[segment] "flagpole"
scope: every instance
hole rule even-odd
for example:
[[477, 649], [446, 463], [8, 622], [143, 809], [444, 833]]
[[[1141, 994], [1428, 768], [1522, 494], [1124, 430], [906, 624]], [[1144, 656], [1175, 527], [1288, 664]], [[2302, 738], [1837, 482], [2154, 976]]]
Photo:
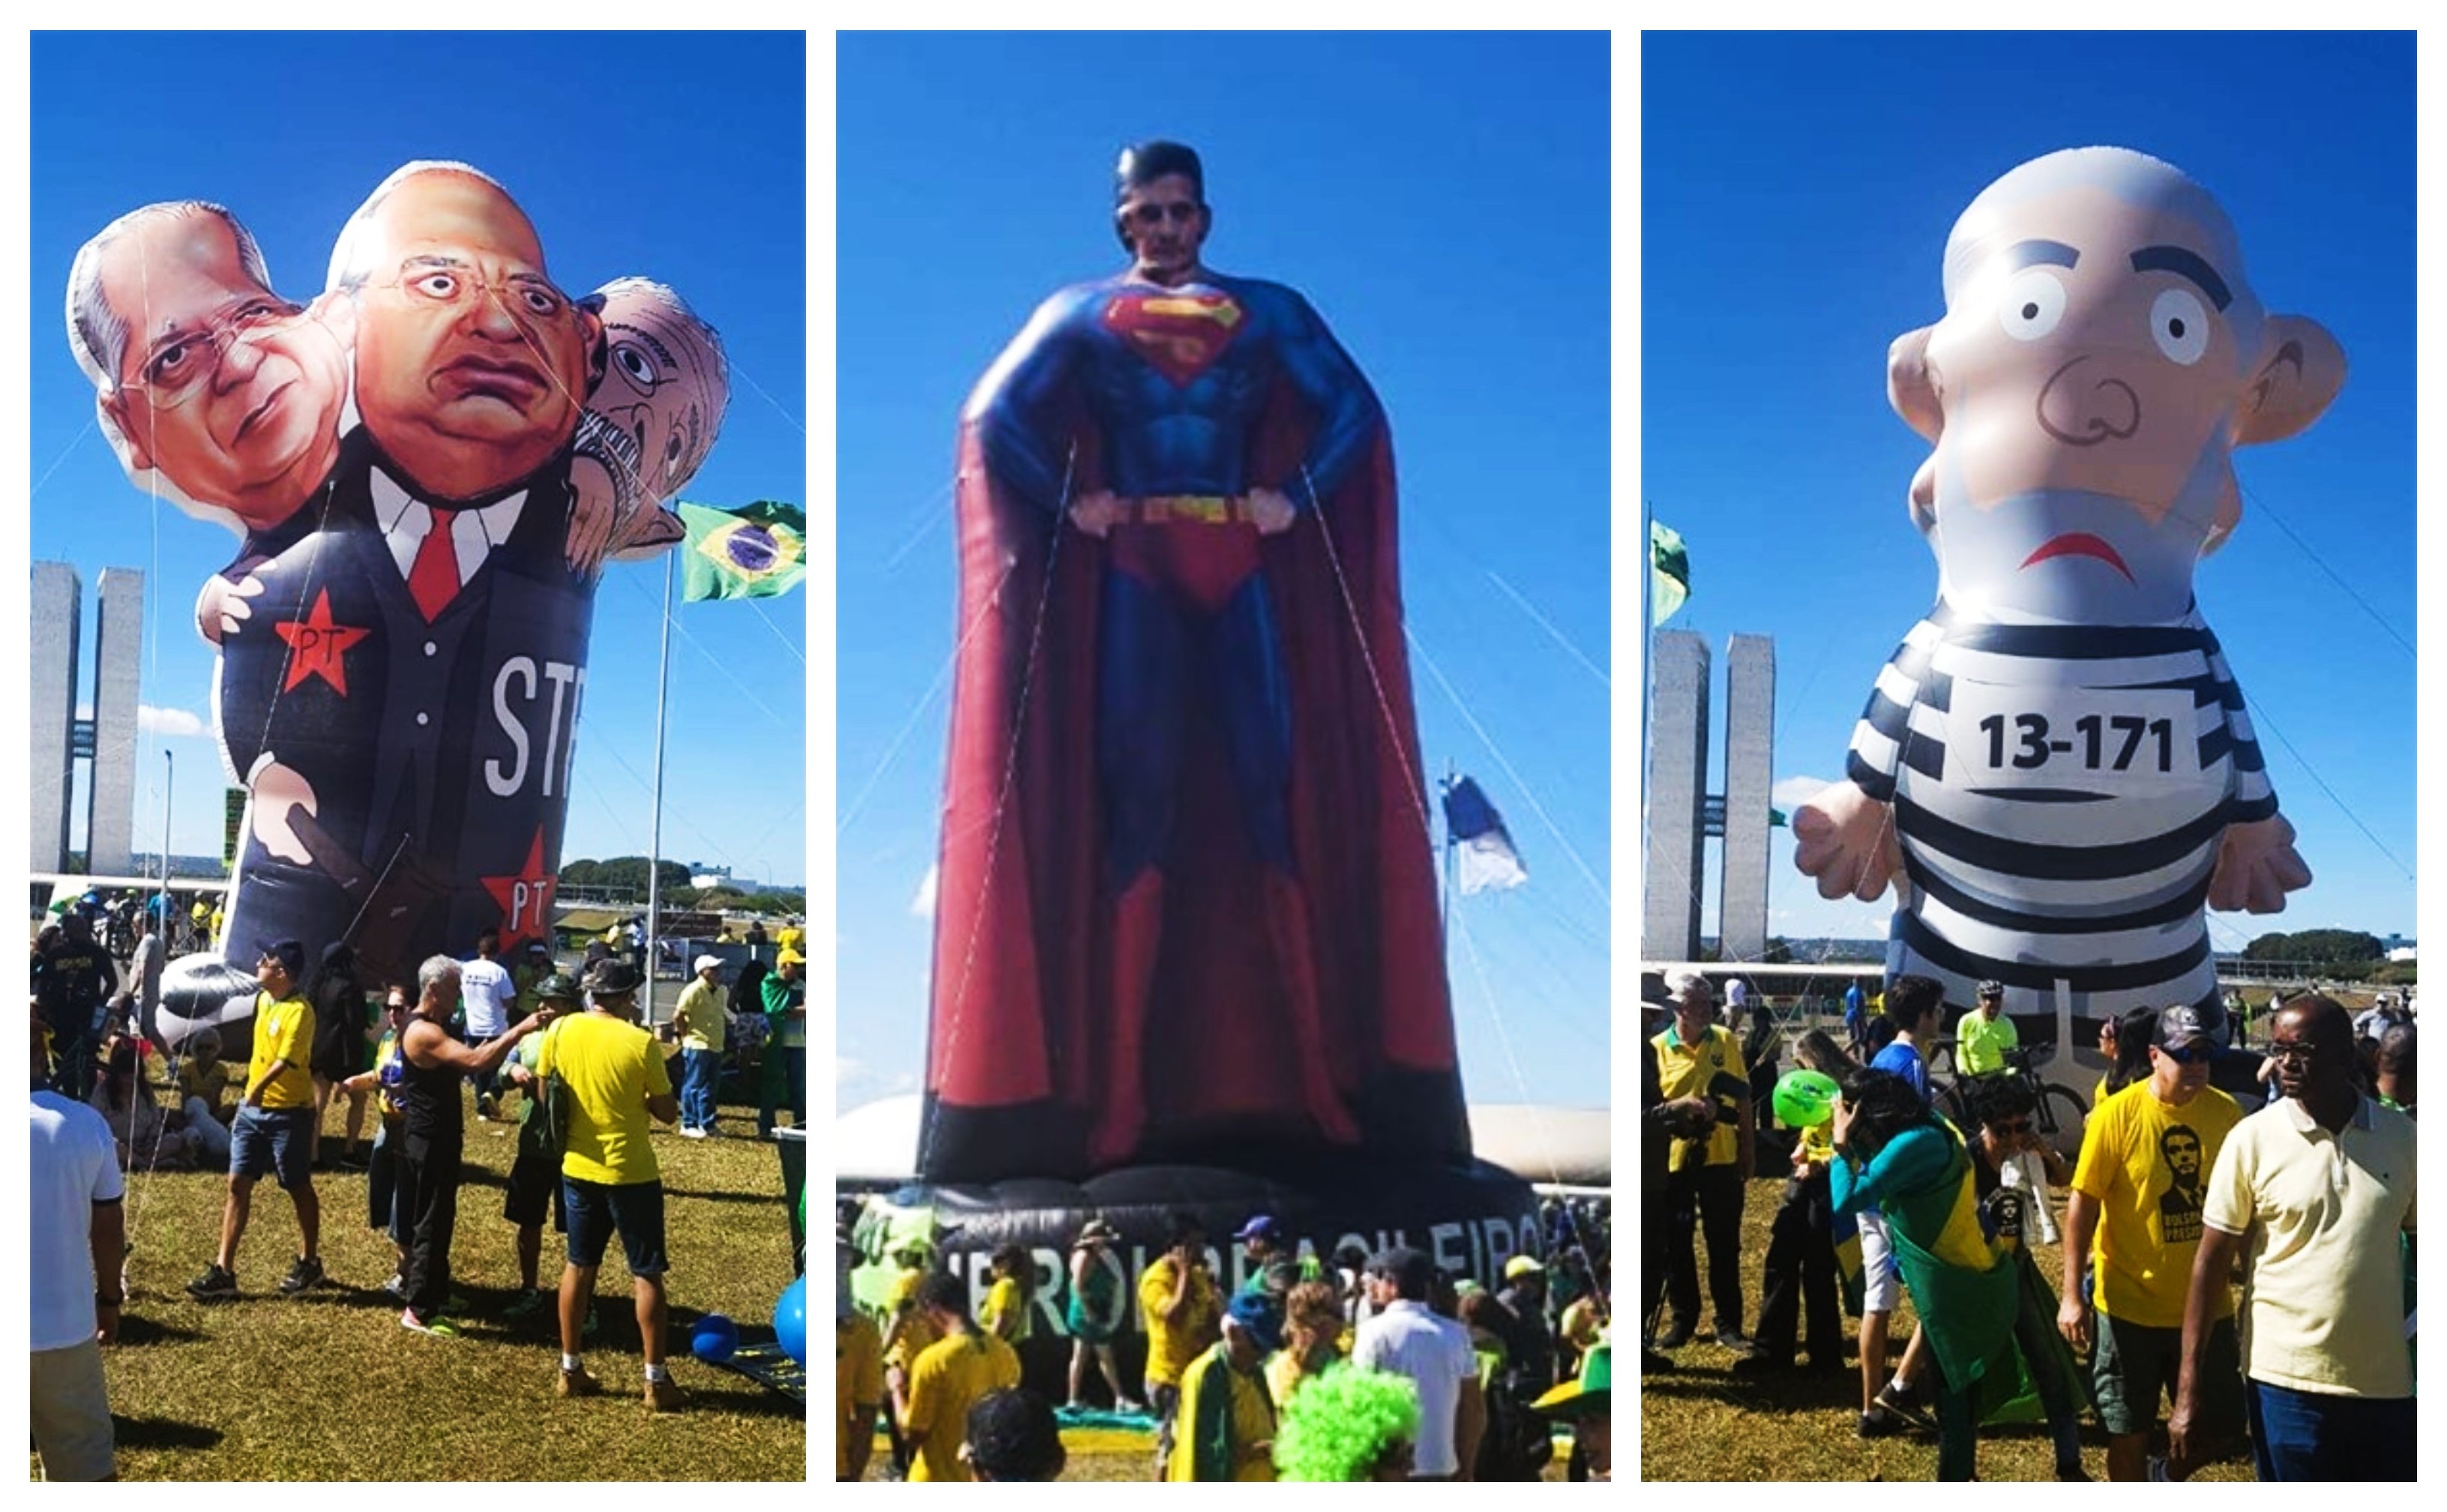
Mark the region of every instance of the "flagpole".
[[[1450, 811], [1445, 814], [1445, 881], [1442, 922], [1445, 944], [1449, 955], [1451, 937], [1450, 923], [1453, 894], [1457, 886], [1457, 849], [1452, 830]], [[1450, 793], [1456, 769], [1449, 757], [1443, 791]]]
[[[1650, 765], [1653, 755], [1650, 729], [1651, 679], [1649, 655], [1653, 639], [1653, 590], [1655, 571], [1655, 550], [1651, 504], [1643, 493], [1641, 503], [1639, 588], [1640, 599], [1641, 666], [1639, 681], [1640, 711], [1636, 738], [1639, 751], [1641, 800], [1640, 815], [1641, 874], [1644, 878], [1649, 850], [1648, 796], [1651, 790]], [[1635, 950], [1644, 954], [1646, 916], [1644, 887]]]
[[666, 573], [658, 665], [653, 814], [650, 835], [648, 915], [643, 985], [646, 1025], [654, 1024], [654, 969], [659, 957], [659, 838], [663, 786], [668, 671], [673, 587], [677, 553], [665, 552]]

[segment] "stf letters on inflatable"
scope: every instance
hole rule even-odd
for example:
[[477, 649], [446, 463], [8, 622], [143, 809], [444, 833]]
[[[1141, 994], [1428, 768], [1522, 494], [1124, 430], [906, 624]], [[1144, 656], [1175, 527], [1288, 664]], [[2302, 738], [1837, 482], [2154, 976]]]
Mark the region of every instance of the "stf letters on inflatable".
[[2204, 906], [2273, 913], [2310, 879], [2269, 783], [2240, 690], [2193, 597], [2193, 567], [2233, 531], [2242, 514], [2231, 448], [2292, 437], [2314, 422], [2340, 391], [2346, 367], [2339, 344], [2314, 321], [2267, 311], [2247, 276], [2235, 230], [2207, 191], [2169, 164], [2127, 149], [2097, 147], [2056, 152], [2015, 168], [1980, 194], [1956, 222], [1944, 251], [1944, 317], [1894, 342], [1887, 363], [1891, 405], [1934, 448], [1910, 485], [1909, 513], [1939, 565], [1938, 600], [1883, 669], [1851, 741], [1846, 775], [1795, 814], [1796, 863], [1825, 897], [1870, 900], [1896, 884], [1887, 971], [1934, 976], [1960, 1011], [1983, 977], [2004, 983], [2008, 1013], [2056, 1025], [2061, 1002], [2081, 1021], [2104, 1020], [2134, 1007], [2219, 1006]]
[[78, 252], [66, 301], [70, 347], [97, 392], [97, 423], [138, 486], [239, 535], [237, 557], [207, 582], [198, 603], [199, 629], [218, 650], [213, 709], [228, 769], [250, 792], [227, 920], [214, 951], [171, 964], [154, 1033], [174, 1048], [205, 1024], [237, 1025], [252, 1013], [252, 968], [263, 941], [297, 938], [311, 956], [345, 939], [373, 979], [409, 980], [426, 955], [465, 952], [486, 927], [510, 944], [549, 931], [597, 585], [605, 558], [652, 555], [682, 534], [664, 503], [705, 459], [727, 406], [728, 374], [718, 336], [668, 288], [632, 277], [574, 297], [552, 279], [536, 228], [503, 186], [467, 163], [418, 161], [387, 177], [339, 232], [323, 294], [304, 305], [277, 294], [255, 237], [229, 209], [199, 199], [148, 205], [114, 220]]

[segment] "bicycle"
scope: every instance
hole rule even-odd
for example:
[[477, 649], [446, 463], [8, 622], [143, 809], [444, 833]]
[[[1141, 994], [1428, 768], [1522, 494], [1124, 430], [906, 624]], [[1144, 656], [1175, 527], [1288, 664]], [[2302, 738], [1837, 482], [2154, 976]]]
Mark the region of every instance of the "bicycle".
[[[2034, 1129], [2055, 1152], [2070, 1161], [2078, 1157], [2089, 1103], [2078, 1091], [2046, 1080], [2039, 1070], [2052, 1059], [2057, 1046], [2052, 1040], [2029, 1047], [2014, 1047], [2003, 1051], [2007, 1069], [1978, 1076], [1956, 1073], [1942, 1085], [1932, 1082], [1939, 1109], [1967, 1134], [1977, 1128], [1970, 1089], [1977, 1084], [1995, 1076], [2018, 1079], [2030, 1092], [2034, 1103]], [[1953, 1044], [1944, 1042], [1950, 1068]]]

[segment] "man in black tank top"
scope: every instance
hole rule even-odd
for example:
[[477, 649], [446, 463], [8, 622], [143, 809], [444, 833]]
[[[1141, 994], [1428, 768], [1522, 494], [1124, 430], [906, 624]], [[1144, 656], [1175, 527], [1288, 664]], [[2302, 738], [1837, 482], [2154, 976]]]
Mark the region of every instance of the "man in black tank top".
[[456, 1337], [457, 1330], [439, 1315], [449, 1290], [449, 1249], [455, 1222], [464, 1144], [464, 1079], [495, 1070], [522, 1039], [550, 1021], [547, 1011], [533, 1013], [479, 1049], [460, 1042], [444, 1027], [460, 1004], [461, 967], [453, 957], [444, 954], [430, 957], [418, 969], [419, 1000], [400, 1045], [406, 1067], [399, 1098], [405, 1111], [404, 1141], [398, 1164], [397, 1201], [410, 1217], [411, 1237], [401, 1327], [443, 1337]]

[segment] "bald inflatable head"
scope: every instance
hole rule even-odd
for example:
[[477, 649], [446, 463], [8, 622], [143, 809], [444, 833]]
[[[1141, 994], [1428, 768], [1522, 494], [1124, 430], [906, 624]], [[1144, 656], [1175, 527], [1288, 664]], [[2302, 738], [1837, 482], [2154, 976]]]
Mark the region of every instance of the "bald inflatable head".
[[658, 501], [673, 498], [695, 472], [717, 437], [728, 401], [728, 364], [719, 335], [669, 287], [645, 278], [628, 277], [606, 284], [594, 294], [604, 331], [607, 356], [587, 406], [628, 436], [635, 444], [636, 482], [645, 494]]
[[290, 517], [322, 482], [335, 459], [347, 387], [347, 363], [340, 337], [312, 313], [275, 294], [255, 238], [225, 207], [189, 199], [149, 205], [117, 218], [81, 249], [70, 273], [66, 313], [72, 351], [96, 389], [99, 421], [130, 475], [142, 486], [155, 485], [193, 513], [250, 531], [267, 530]]
[[463, 163], [419, 162], [396, 171], [352, 217], [333, 252], [331, 284], [351, 293], [355, 318], [355, 377], [360, 413], [376, 442], [424, 493], [436, 500], [470, 500], [509, 487], [550, 461], [573, 437], [600, 356], [601, 323], [552, 284], [533, 223], [497, 182]]
[[2241, 509], [2229, 458], [2232, 446], [2283, 439], [2311, 425], [2342, 387], [2345, 360], [2334, 338], [2308, 318], [2267, 313], [2247, 276], [2236, 231], [2208, 192], [2166, 162], [2118, 147], [2058, 151], [2015, 168], [1981, 193], [1957, 219], [1944, 257], [1944, 318], [1897, 340], [1889, 353], [1890, 403], [1936, 448], [1912, 483], [1911, 512], [1936, 551], [1948, 603], [2079, 623], [2154, 623], [2177, 619], [2191, 603], [2192, 564], [2233, 528]]

